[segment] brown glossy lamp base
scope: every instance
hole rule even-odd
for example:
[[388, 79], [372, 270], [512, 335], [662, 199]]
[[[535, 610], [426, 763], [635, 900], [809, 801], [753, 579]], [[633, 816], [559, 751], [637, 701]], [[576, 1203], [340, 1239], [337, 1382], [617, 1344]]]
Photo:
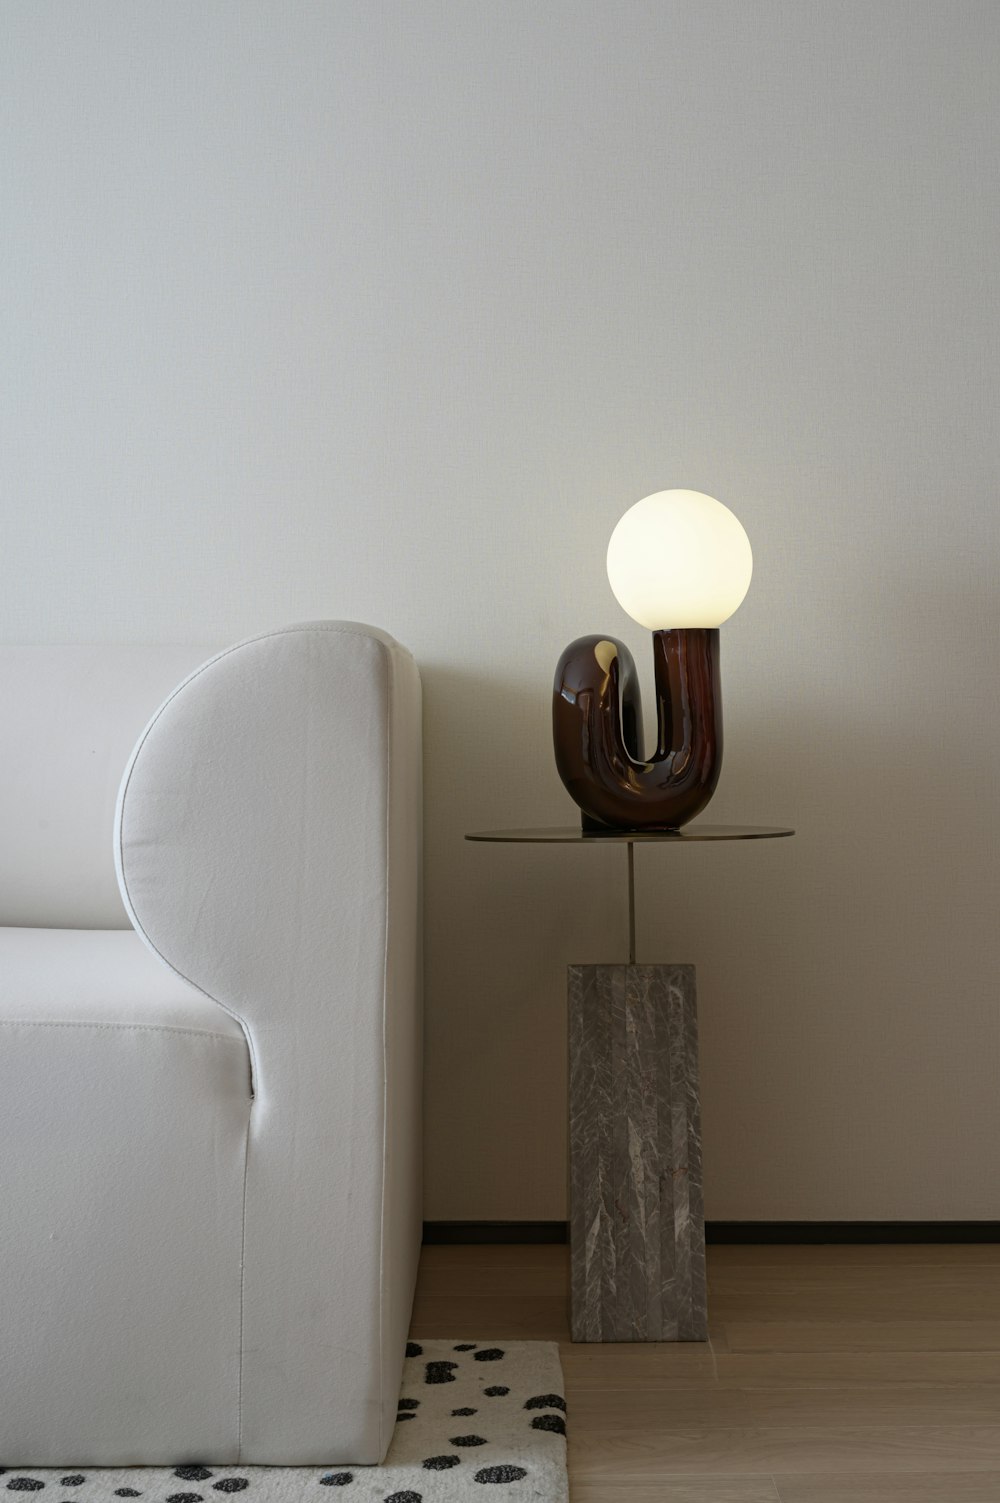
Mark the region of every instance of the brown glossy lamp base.
[[556, 765], [565, 787], [582, 811], [583, 828], [593, 834], [626, 830], [669, 833], [677, 830], [704, 810], [717, 786], [722, 760], [722, 723], [719, 666], [719, 632], [717, 628], [677, 628], [653, 633], [655, 687], [657, 710], [657, 747], [652, 757], [644, 759], [641, 753], [641, 693], [634, 660], [625, 644], [610, 637], [584, 636], [567, 646], [559, 661], [554, 681], [553, 728]]

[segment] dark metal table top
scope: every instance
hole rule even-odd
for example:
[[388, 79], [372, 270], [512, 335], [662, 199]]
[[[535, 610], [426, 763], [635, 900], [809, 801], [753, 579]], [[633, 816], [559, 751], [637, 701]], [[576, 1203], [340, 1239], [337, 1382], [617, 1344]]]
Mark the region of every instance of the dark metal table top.
[[603, 832], [585, 831], [579, 826], [525, 828], [468, 833], [464, 839], [472, 841], [510, 843], [569, 843], [602, 845], [616, 843], [691, 843], [707, 841], [742, 840], [788, 837], [796, 833], [792, 828], [777, 827], [705, 824], [694, 822], [675, 832], [614, 830]]

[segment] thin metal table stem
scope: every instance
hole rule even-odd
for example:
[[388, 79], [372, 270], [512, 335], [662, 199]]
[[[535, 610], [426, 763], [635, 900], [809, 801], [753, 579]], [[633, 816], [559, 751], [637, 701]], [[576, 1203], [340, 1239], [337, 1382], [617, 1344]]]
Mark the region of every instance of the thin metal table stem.
[[464, 837], [470, 841], [541, 844], [603, 844], [618, 842], [627, 844], [628, 878], [629, 935], [628, 964], [636, 965], [635, 887], [634, 880], [634, 845], [638, 842], [685, 844], [707, 841], [726, 841], [786, 837], [795, 834], [791, 828], [752, 826], [716, 826], [695, 822], [678, 830], [604, 830], [599, 833], [581, 826], [516, 829], [470, 833]]

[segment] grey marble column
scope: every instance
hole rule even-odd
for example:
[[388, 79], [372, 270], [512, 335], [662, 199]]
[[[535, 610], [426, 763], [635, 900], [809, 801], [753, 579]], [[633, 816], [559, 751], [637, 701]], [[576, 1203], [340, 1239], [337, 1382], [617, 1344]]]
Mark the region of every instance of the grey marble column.
[[570, 1113], [571, 1329], [574, 1342], [611, 1342], [706, 1340], [707, 1335], [695, 976], [693, 965], [577, 965], [568, 968]]

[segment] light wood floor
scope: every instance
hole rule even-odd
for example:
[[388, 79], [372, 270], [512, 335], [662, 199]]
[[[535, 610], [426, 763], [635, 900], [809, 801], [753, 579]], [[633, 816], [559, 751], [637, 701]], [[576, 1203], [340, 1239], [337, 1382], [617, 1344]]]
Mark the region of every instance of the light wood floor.
[[1000, 1245], [891, 1247], [718, 1247], [709, 1249], [710, 1342], [684, 1345], [572, 1345], [566, 1315], [567, 1251], [561, 1247], [425, 1247], [413, 1323], [414, 1337], [558, 1339], [567, 1383], [571, 1503], [1000, 1503]]

